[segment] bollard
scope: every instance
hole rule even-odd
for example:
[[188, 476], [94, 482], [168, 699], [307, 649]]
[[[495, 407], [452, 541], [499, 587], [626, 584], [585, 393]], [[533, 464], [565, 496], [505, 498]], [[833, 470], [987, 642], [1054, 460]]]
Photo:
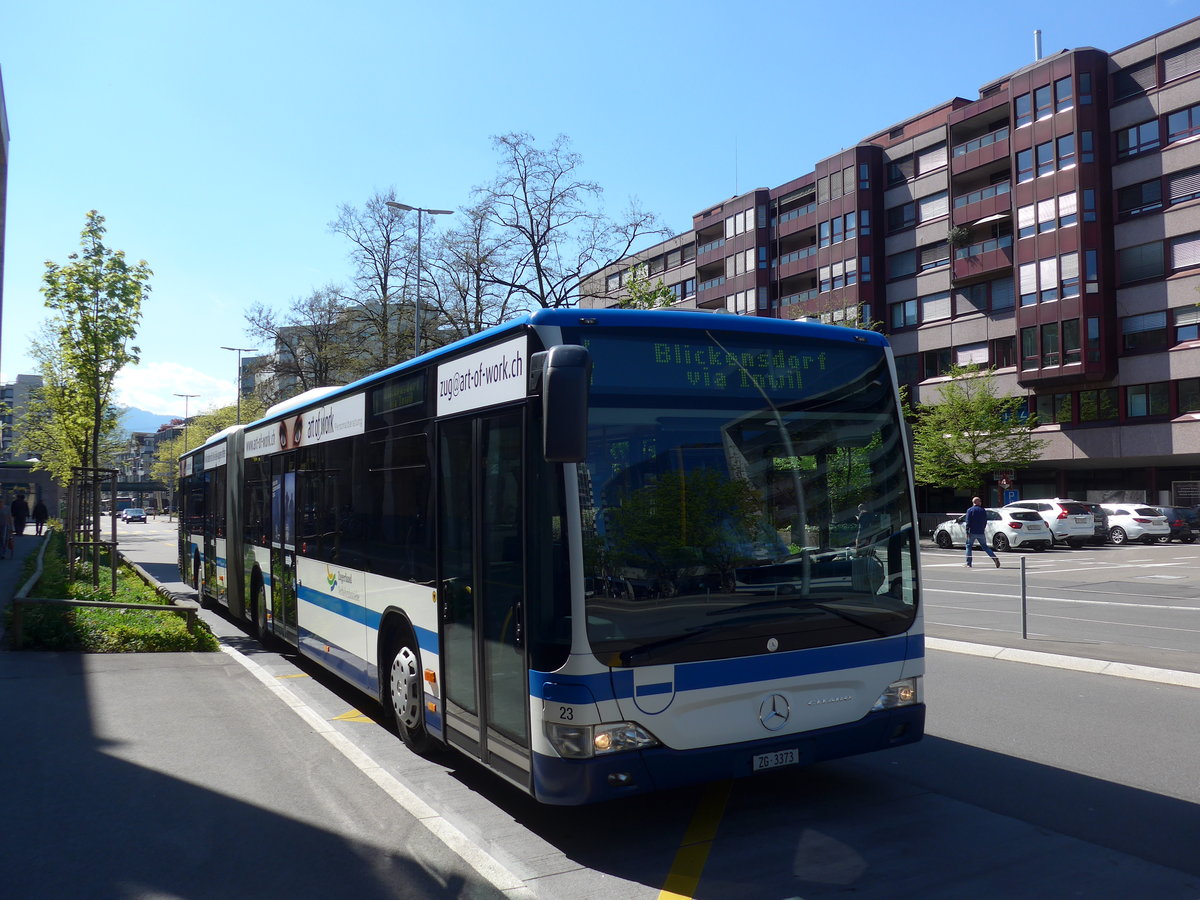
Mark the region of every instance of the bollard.
[[1021, 557], [1021, 572], [1020, 576], [1021, 596], [1022, 620], [1022, 635], [1023, 639], [1027, 639], [1027, 592], [1026, 569], [1026, 557]]

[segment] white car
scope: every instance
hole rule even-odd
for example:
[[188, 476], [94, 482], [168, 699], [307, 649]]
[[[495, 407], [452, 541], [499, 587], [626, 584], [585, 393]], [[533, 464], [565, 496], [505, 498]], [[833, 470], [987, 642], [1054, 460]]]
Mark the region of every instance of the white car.
[[1090, 510], [1078, 501], [1059, 498], [1014, 501], [1003, 508], [1011, 510], [1022, 509], [1037, 512], [1048, 526], [1055, 542], [1066, 543], [1075, 547], [1092, 542], [1094, 535], [1094, 518]]
[[[1023, 547], [1031, 547], [1039, 552], [1052, 547], [1051, 531], [1039, 514], [1030, 510], [1001, 508], [987, 508], [986, 540], [995, 550], [1002, 551], [1014, 550]], [[956, 546], [966, 546], [965, 514], [940, 524], [934, 529], [933, 538], [938, 547], [946, 549]]]
[[1169, 539], [1171, 532], [1169, 521], [1159, 510], [1142, 504], [1101, 504], [1108, 513], [1109, 529], [1109, 539], [1114, 545], [1137, 540], [1150, 544], [1161, 538]]

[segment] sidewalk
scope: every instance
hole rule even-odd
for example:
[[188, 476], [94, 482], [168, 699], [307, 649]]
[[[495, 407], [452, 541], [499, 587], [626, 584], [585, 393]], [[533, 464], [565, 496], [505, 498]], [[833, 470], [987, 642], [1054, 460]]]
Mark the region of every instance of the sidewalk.
[[8, 608], [14, 595], [22, 586], [21, 574], [24, 568], [24, 560], [29, 556], [35, 554], [46, 539], [45, 535], [39, 537], [33, 534], [33, 525], [28, 525], [25, 534], [15, 536], [15, 544], [13, 554], [0, 560], [0, 650], [4, 650], [6, 638], [6, 628], [5, 621]]

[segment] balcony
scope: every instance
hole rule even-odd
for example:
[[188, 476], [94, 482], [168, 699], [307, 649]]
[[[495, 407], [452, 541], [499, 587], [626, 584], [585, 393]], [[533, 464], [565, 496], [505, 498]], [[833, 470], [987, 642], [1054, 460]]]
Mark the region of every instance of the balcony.
[[954, 225], [967, 225], [989, 216], [1011, 214], [1011, 186], [1009, 182], [1003, 182], [960, 196], [955, 196], [952, 214]]
[[955, 280], [970, 278], [989, 272], [1012, 268], [1012, 248], [1013, 238], [1011, 234], [1007, 234], [963, 247], [955, 249], [954, 267], [953, 276]]
[[956, 175], [1009, 156], [1009, 130], [1007, 126], [954, 147], [952, 151], [951, 164], [952, 174]]
[[771, 262], [771, 267], [775, 270], [773, 277], [782, 278], [808, 271], [815, 270], [816, 264], [817, 247], [815, 244], [783, 255]]

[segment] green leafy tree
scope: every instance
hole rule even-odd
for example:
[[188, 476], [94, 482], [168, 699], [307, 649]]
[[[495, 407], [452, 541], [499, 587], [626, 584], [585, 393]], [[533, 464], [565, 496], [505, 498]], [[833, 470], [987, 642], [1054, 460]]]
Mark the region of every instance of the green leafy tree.
[[[173, 488], [179, 471], [179, 459], [181, 455], [200, 446], [215, 434], [237, 423], [238, 409], [236, 403], [231, 405], [212, 409], [193, 416], [188, 422], [186, 431], [160, 443], [157, 449], [157, 457], [150, 470], [150, 477], [169, 485]], [[241, 399], [241, 418], [243, 422], [249, 422], [262, 416], [267, 408], [260, 398], [250, 395]], [[186, 438], [186, 450], [184, 444]]]
[[952, 367], [948, 374], [949, 380], [942, 385], [940, 403], [920, 405], [916, 410], [913, 430], [915, 479], [920, 484], [947, 486], [970, 492], [982, 492], [995, 469], [1024, 467], [1038, 460], [1046, 442], [1032, 435], [1035, 417], [1021, 420], [1025, 397], [999, 395], [993, 370], [973, 365]]
[[624, 286], [626, 293], [618, 302], [617, 307], [627, 309], [653, 309], [671, 307], [678, 298], [660, 278], [651, 282], [648, 276], [648, 267], [644, 264], [638, 264], [629, 269]]

